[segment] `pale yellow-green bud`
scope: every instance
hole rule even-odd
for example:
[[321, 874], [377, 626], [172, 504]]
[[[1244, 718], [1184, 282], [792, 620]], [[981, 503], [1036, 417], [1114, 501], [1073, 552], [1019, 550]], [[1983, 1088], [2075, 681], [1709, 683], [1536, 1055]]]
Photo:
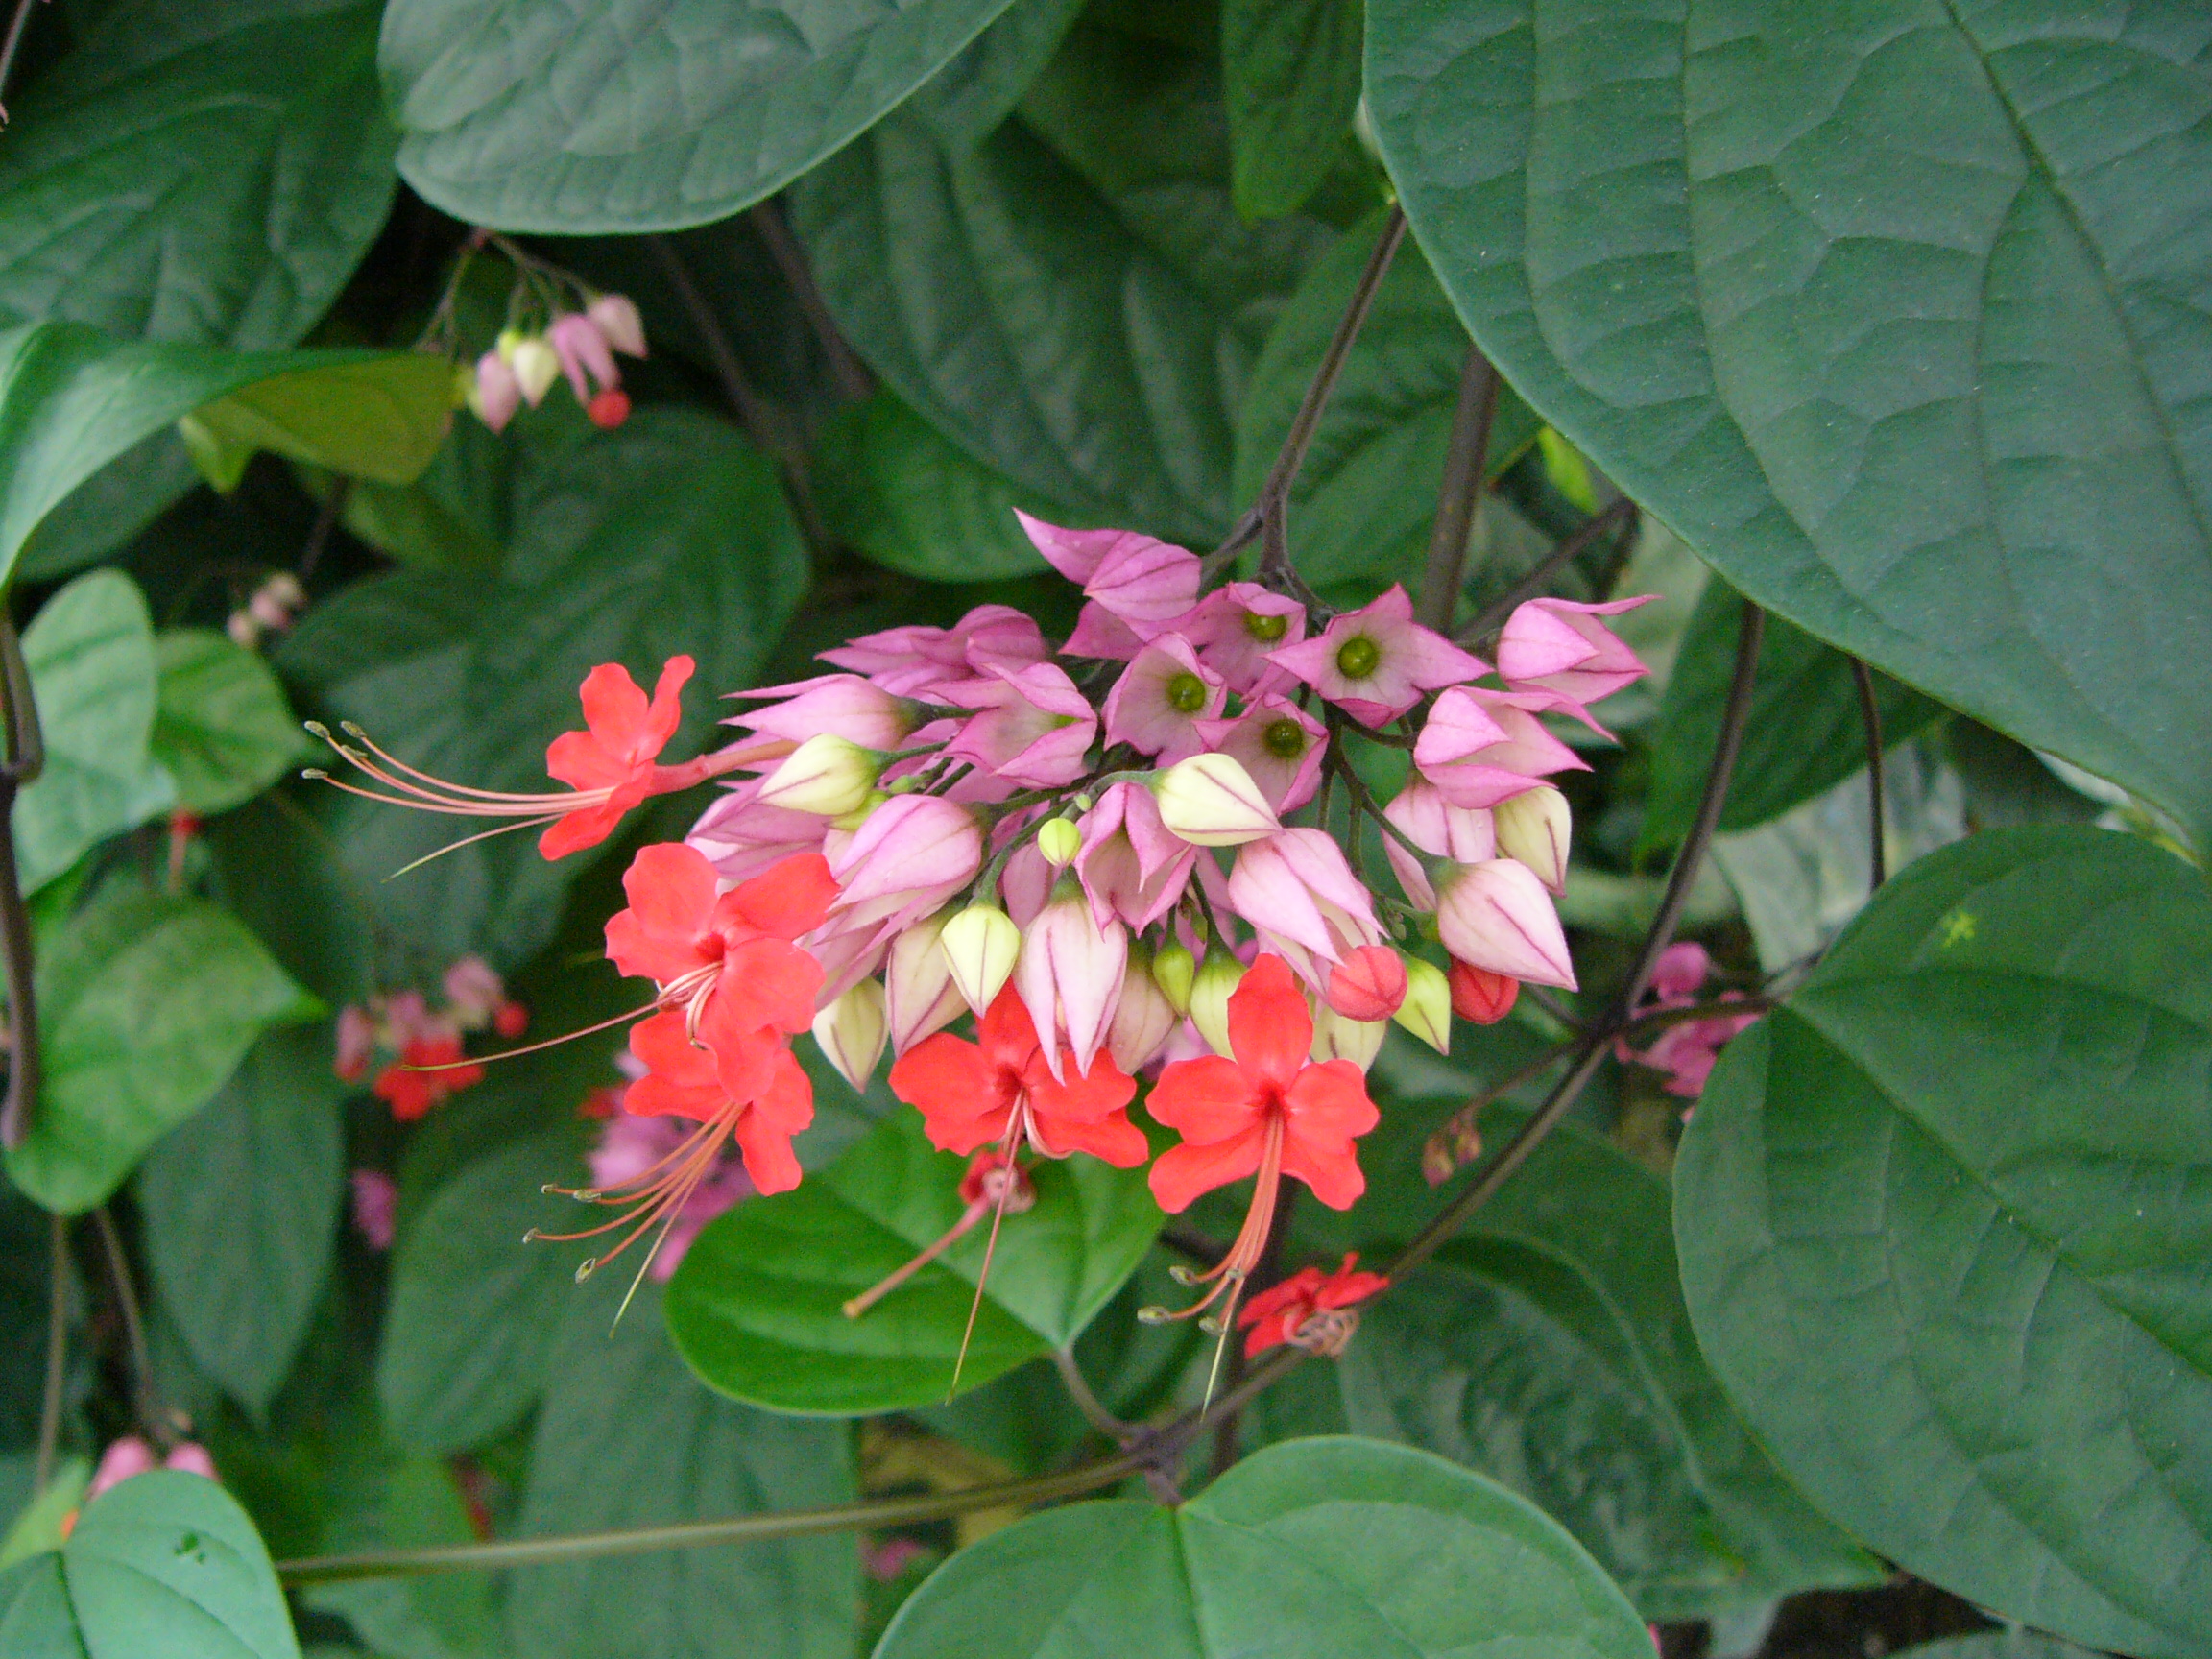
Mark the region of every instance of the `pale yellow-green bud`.
[[1314, 1034], [1310, 1051], [1311, 1058], [1317, 1062], [1337, 1059], [1350, 1060], [1364, 1071], [1371, 1066], [1381, 1046], [1388, 1021], [1362, 1022], [1347, 1019], [1322, 1001], [1314, 1012]]
[[1180, 943], [1170, 943], [1157, 951], [1152, 964], [1153, 978], [1178, 1017], [1188, 1015], [1196, 965], [1191, 952]]
[[1056, 817], [1044, 824], [1039, 830], [1037, 844], [1041, 854], [1055, 868], [1063, 868], [1071, 863], [1080, 850], [1081, 836], [1076, 825], [1069, 819]]
[[1498, 854], [1515, 859], [1529, 868], [1551, 893], [1558, 895], [1565, 891], [1572, 828], [1571, 809], [1562, 792], [1546, 784], [1496, 804], [1492, 810]]
[[1423, 959], [1409, 955], [1405, 958], [1407, 979], [1406, 998], [1392, 1018], [1402, 1026], [1441, 1053], [1449, 1053], [1452, 1012], [1449, 979], [1445, 972]]
[[1227, 1021], [1227, 1001], [1240, 983], [1246, 970], [1226, 946], [1215, 940], [1195, 972], [1188, 998], [1188, 1016], [1214, 1053], [1232, 1055]]
[[1166, 770], [1152, 785], [1164, 826], [1182, 839], [1199, 846], [1236, 846], [1274, 833], [1282, 828], [1278, 817], [1243, 765], [1230, 755], [1210, 752], [1190, 757]]
[[757, 798], [761, 804], [835, 819], [859, 810], [867, 805], [874, 788], [881, 758], [874, 752], [831, 733], [819, 733], [805, 740], [764, 780]]
[[855, 1091], [863, 1093], [887, 1042], [884, 988], [873, 978], [859, 982], [817, 1014], [812, 1025], [813, 1037], [826, 1057]]
[[1005, 913], [995, 904], [979, 903], [960, 911], [947, 922], [939, 941], [955, 985], [971, 1008], [979, 1015], [990, 1007], [1014, 971], [1022, 947], [1022, 932]]
[[553, 349], [542, 339], [529, 337], [518, 342], [507, 358], [525, 401], [534, 407], [540, 403], [561, 373], [559, 358]]

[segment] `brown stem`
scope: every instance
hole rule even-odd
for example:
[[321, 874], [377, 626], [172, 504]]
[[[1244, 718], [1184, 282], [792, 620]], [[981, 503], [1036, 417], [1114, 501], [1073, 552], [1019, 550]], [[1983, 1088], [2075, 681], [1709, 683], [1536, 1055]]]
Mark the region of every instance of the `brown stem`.
[[1091, 1426], [1119, 1445], [1126, 1445], [1136, 1432], [1134, 1427], [1112, 1412], [1090, 1386], [1071, 1352], [1064, 1349], [1055, 1349], [1051, 1356], [1052, 1361], [1077, 1409]]
[[4, 603], [0, 603], [0, 731], [4, 731], [7, 757], [0, 763], [0, 956], [4, 956], [10, 1013], [11, 1066], [5, 1097], [0, 1100], [0, 1146], [19, 1145], [31, 1129], [39, 1091], [41, 1044], [36, 994], [35, 957], [31, 925], [21, 887], [12, 830], [12, 807], [19, 788], [36, 779], [42, 769], [45, 755], [35, 697], [15, 629]]
[[804, 250], [774, 204], [760, 203], [749, 210], [748, 217], [784, 278], [823, 351], [834, 384], [841, 396], [856, 400], [870, 397], [876, 388], [873, 375], [843, 337], [813, 276]]
[[754, 445], [775, 461], [789, 504], [808, 548], [819, 554], [831, 544], [815, 500], [803, 448], [791, 439], [777, 412], [754, 388], [723, 326], [692, 277], [680, 251], [667, 236], [656, 234], [644, 238], [706, 347], [716, 375], [740, 425]]
[[297, 574], [302, 583], [312, 576], [325, 550], [353, 485], [353, 478], [342, 476], [334, 479], [320, 508], [300, 560]]
[[142, 1431], [166, 1451], [177, 1439], [161, 1408], [154, 1381], [141, 1307], [118, 1230], [107, 1206], [102, 1204], [92, 1212], [108, 1262], [118, 1309], [124, 1326], [132, 1375], [134, 1407]]
[[1487, 460], [1501, 383], [1497, 372], [1478, 346], [1470, 342], [1463, 366], [1420, 598], [1419, 620], [1433, 629], [1449, 634], [1462, 589], [1472, 526], [1487, 475]]
[[1550, 554], [1455, 637], [1461, 644], [1472, 644], [1497, 632], [1521, 603], [1543, 592], [1552, 577], [1613, 527], [1620, 526], [1623, 545], [1632, 539], [1638, 510], [1632, 501], [1621, 496], [1559, 543]]
[[[0, 99], [4, 99], [7, 86], [33, 10], [34, 0], [17, 0], [4, 41], [0, 43]], [[6, 125], [7, 115], [4, 103], [0, 103], [0, 125]]]
[[1865, 736], [1869, 795], [1870, 891], [1884, 885], [1886, 878], [1886, 822], [1883, 728], [1872, 675], [1866, 663], [1854, 655], [1849, 659], [1856, 685]]
[[58, 1445], [64, 1392], [66, 1351], [68, 1256], [66, 1218], [57, 1213], [51, 1216], [51, 1279], [48, 1336], [35, 1478], [35, 1491], [43, 1491], [51, 1479]]

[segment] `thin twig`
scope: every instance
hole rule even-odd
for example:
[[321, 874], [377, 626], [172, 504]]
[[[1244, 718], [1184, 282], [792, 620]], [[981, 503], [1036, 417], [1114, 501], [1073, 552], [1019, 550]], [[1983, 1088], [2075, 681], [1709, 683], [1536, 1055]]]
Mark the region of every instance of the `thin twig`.
[[343, 476], [334, 479], [320, 508], [300, 560], [297, 575], [303, 583], [312, 576], [323, 556], [353, 486], [352, 477]]
[[1071, 1352], [1064, 1349], [1054, 1349], [1051, 1356], [1052, 1361], [1077, 1409], [1091, 1426], [1119, 1445], [1126, 1445], [1136, 1432], [1134, 1426], [1116, 1415], [1100, 1401], [1084, 1377]]
[[1854, 655], [1848, 659], [1854, 674], [1864, 730], [1869, 796], [1870, 890], [1877, 889], [1886, 881], [1886, 828], [1884, 751], [1882, 721], [1871, 672], [1864, 661]]
[[48, 1336], [34, 1489], [43, 1492], [51, 1479], [58, 1446], [63, 1401], [66, 1362], [68, 1254], [66, 1218], [58, 1213], [51, 1215], [51, 1280]]
[[1487, 460], [1501, 383], [1500, 376], [1478, 346], [1470, 342], [1462, 371], [1420, 598], [1419, 620], [1433, 629], [1449, 634], [1462, 590], [1473, 523], [1487, 476]]
[[1288, 552], [1286, 519], [1287, 497], [1334, 389], [1407, 230], [1403, 210], [1393, 205], [1382, 228], [1374, 250], [1317, 367], [1256, 501], [1226, 539], [1205, 562], [1201, 578], [1209, 580], [1257, 535], [1262, 542], [1262, 580], [1272, 579], [1299, 589]]
[[143, 1432], [165, 1448], [176, 1438], [161, 1408], [154, 1381], [141, 1307], [118, 1230], [107, 1205], [99, 1205], [92, 1212], [101, 1238], [125, 1331], [132, 1374], [135, 1409]]
[[856, 400], [869, 397], [876, 388], [873, 375], [843, 337], [815, 280], [804, 251], [775, 204], [763, 202], [749, 210], [748, 217], [767, 248], [822, 349], [835, 387], [841, 396]]
[[1621, 496], [1564, 540], [1503, 596], [1482, 611], [1456, 637], [1461, 644], [1472, 644], [1497, 632], [1521, 603], [1543, 592], [1552, 577], [1614, 526], [1621, 527], [1623, 543], [1632, 538], [1638, 510], [1630, 499]]
[[34, 0], [18, 0], [4, 41], [0, 43], [0, 126], [4, 126], [8, 118], [4, 102], [5, 94], [34, 5]]
[[35, 781], [42, 770], [45, 754], [35, 696], [11, 614], [0, 601], [0, 734], [4, 734], [6, 754], [0, 760], [0, 956], [4, 956], [12, 1055], [5, 1097], [0, 1100], [0, 1145], [18, 1146], [31, 1130], [39, 1090], [41, 1045], [36, 994], [35, 954], [29, 916], [20, 884], [12, 829], [12, 808], [19, 788]]
[[644, 239], [707, 348], [714, 372], [739, 423], [756, 447], [774, 459], [804, 540], [817, 554], [829, 548], [830, 539], [816, 504], [803, 448], [791, 439], [777, 411], [755, 390], [721, 323], [693, 279], [680, 251], [666, 235], [654, 234]]

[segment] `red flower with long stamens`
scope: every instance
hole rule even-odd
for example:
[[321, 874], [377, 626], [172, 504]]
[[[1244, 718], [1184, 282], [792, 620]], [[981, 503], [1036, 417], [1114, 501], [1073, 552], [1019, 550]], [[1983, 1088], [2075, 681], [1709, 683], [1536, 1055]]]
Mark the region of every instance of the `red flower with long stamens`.
[[1182, 1135], [1184, 1143], [1162, 1154], [1148, 1174], [1152, 1192], [1165, 1211], [1180, 1213], [1204, 1192], [1247, 1176], [1257, 1176], [1252, 1203], [1238, 1238], [1220, 1263], [1191, 1282], [1214, 1284], [1200, 1301], [1172, 1317], [1195, 1314], [1242, 1282], [1261, 1257], [1285, 1174], [1305, 1182], [1325, 1205], [1346, 1210], [1365, 1190], [1354, 1142], [1380, 1120], [1359, 1067], [1344, 1059], [1309, 1063], [1313, 1022], [1286, 962], [1272, 953], [1260, 955], [1228, 999], [1227, 1023], [1234, 1058], [1214, 1055], [1166, 1065], [1148, 1100], [1150, 1115]]
[[535, 792], [492, 791], [445, 781], [407, 764], [374, 743], [360, 727], [348, 722], [343, 729], [361, 748], [339, 742], [318, 724], [310, 730], [384, 789], [366, 789], [311, 771], [348, 792], [382, 803], [458, 816], [517, 820], [452, 845], [457, 846], [536, 823], [547, 826], [538, 844], [544, 856], [552, 859], [604, 842], [625, 813], [649, 797], [685, 789], [707, 780], [785, 756], [796, 746], [783, 738], [757, 739], [671, 766], [657, 759], [681, 721], [680, 692], [696, 666], [690, 656], [668, 659], [650, 701], [623, 666], [610, 663], [593, 668], [580, 686], [587, 731], [564, 733], [547, 748], [547, 770], [569, 790]]
[[420, 1118], [450, 1095], [483, 1079], [483, 1067], [469, 1063], [459, 1035], [411, 1037], [401, 1048], [398, 1061], [379, 1073], [372, 1085], [372, 1092], [388, 1103], [396, 1119], [403, 1122]]
[[994, 1142], [1011, 1153], [1024, 1145], [1053, 1159], [1083, 1151], [1119, 1167], [1135, 1167], [1150, 1155], [1146, 1138], [1125, 1114], [1136, 1086], [1105, 1054], [1094, 1058], [1087, 1076], [1064, 1065], [1065, 1079], [1053, 1078], [1026, 1006], [1010, 983], [997, 998], [978, 1024], [978, 1044], [941, 1031], [918, 1044], [893, 1065], [889, 1079], [894, 1094], [923, 1111], [927, 1136], [941, 1149], [964, 1154]]
[[1390, 1281], [1382, 1275], [1355, 1271], [1358, 1254], [1348, 1254], [1337, 1271], [1326, 1275], [1311, 1265], [1251, 1299], [1238, 1315], [1238, 1325], [1247, 1330], [1244, 1353], [1248, 1358], [1276, 1346], [1290, 1344], [1310, 1352], [1332, 1357], [1340, 1354], [1358, 1325], [1355, 1306], [1386, 1288]]

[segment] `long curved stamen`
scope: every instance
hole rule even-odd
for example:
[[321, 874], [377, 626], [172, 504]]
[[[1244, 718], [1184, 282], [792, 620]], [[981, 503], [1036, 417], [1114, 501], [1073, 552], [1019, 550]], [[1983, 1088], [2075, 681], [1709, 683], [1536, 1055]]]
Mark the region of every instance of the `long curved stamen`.
[[522, 1046], [460, 1061], [424, 1066], [402, 1063], [401, 1069], [410, 1071], [432, 1072], [476, 1066], [527, 1055], [611, 1028], [653, 1012], [661, 1004], [657, 1001], [639, 1009], [631, 1010], [587, 1026]]
[[1010, 1174], [1015, 1173], [1014, 1152], [1028, 1136], [1028, 1097], [1025, 1091], [1018, 1096], [1000, 1150], [1010, 1178], [1000, 1181], [990, 1231], [947, 1396], [947, 1405], [954, 1398], [983, 1298], [998, 1239], [1015, 1183]]
[[1279, 1102], [1270, 1108], [1252, 1200], [1238, 1237], [1220, 1262], [1201, 1274], [1179, 1267], [1170, 1271], [1179, 1283], [1193, 1286], [1211, 1283], [1213, 1287], [1193, 1304], [1177, 1311], [1152, 1306], [1140, 1310], [1139, 1318], [1150, 1324], [1176, 1321], [1199, 1315], [1226, 1295], [1227, 1300], [1219, 1312], [1201, 1324], [1216, 1333], [1217, 1339], [1204, 1400], [1209, 1405], [1218, 1378], [1228, 1338], [1245, 1283], [1262, 1256], [1271, 1229], [1280, 1192], [1285, 1115]]
[[382, 880], [389, 882], [461, 848], [500, 835], [536, 828], [555, 822], [565, 814], [549, 813], [541, 816], [517, 820], [448, 843], [416, 859], [386, 876]]

